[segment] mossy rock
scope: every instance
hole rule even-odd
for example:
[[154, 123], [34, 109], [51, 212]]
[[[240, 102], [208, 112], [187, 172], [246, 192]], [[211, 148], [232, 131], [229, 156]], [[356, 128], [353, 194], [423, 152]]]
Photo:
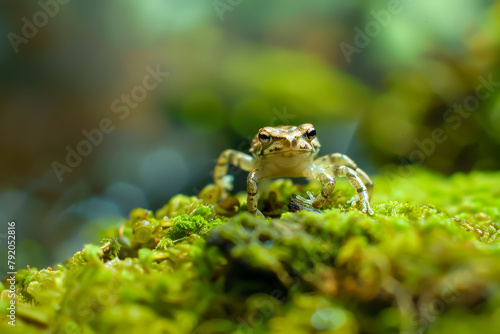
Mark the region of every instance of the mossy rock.
[[[306, 191], [319, 192], [320, 184], [295, 185], [288, 178], [263, 184], [260, 204], [263, 212], [277, 218], [264, 220], [245, 213], [243, 192], [222, 206], [213, 206], [196, 197], [176, 196], [155, 213], [142, 209], [132, 210], [130, 219], [111, 233], [102, 246], [89, 245], [55, 269], [30, 268], [17, 272], [16, 285], [18, 299], [15, 328], [9, 325], [6, 311], [9, 301], [5, 293], [1, 296], [0, 332], [45, 333], [404, 333], [500, 333], [500, 173], [475, 172], [448, 177], [417, 169], [411, 176], [402, 177], [393, 169], [377, 177], [372, 207], [375, 214], [369, 217], [345, 202], [355, 193], [346, 182], [340, 182], [330, 201], [320, 213], [302, 211], [295, 213], [285, 212], [290, 194], [305, 195]], [[9, 288], [4, 279], [2, 289]]]

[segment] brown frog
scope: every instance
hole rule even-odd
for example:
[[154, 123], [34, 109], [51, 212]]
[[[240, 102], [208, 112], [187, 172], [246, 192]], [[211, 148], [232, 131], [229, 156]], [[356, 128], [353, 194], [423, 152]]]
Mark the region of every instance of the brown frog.
[[227, 197], [227, 191], [232, 189], [232, 176], [227, 174], [228, 164], [230, 163], [246, 171], [250, 172], [247, 179], [247, 206], [250, 213], [263, 216], [257, 207], [258, 203], [258, 185], [262, 178], [271, 177], [306, 177], [318, 180], [325, 185], [320, 194], [307, 200], [315, 209], [321, 208], [333, 192], [335, 185], [335, 177], [346, 177], [358, 194], [352, 200], [360, 202], [364, 213], [373, 214], [369, 204], [374, 184], [368, 176], [348, 157], [342, 154], [336, 153], [317, 158], [320, 144], [316, 136], [316, 131], [312, 124], [307, 123], [297, 126], [290, 126], [268, 127], [261, 128], [252, 141], [250, 151], [253, 156], [229, 149], [224, 151], [219, 157], [214, 172], [214, 182], [219, 191], [219, 197], [223, 199]]

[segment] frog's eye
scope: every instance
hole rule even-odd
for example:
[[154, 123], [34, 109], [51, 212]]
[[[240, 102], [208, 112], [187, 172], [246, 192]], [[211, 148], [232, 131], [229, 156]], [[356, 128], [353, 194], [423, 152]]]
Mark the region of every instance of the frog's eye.
[[261, 142], [265, 144], [270, 142], [270, 136], [267, 134], [263, 133], [259, 133], [258, 137]]
[[310, 128], [307, 132], [307, 138], [310, 140], [314, 139], [316, 135], [316, 130], [314, 128]]

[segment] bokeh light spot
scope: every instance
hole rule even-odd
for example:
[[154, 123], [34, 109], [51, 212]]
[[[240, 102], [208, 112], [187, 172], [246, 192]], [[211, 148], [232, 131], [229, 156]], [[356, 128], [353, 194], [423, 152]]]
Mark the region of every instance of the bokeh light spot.
[[185, 162], [183, 157], [178, 151], [167, 148], [161, 148], [151, 153], [144, 158], [140, 168], [139, 175], [146, 192], [156, 195], [165, 196], [172, 195], [181, 190], [186, 184], [188, 180], [188, 167]]
[[312, 325], [319, 330], [332, 330], [341, 327], [347, 320], [347, 316], [344, 310], [331, 307], [327, 307], [317, 311], [312, 315], [310, 320]]

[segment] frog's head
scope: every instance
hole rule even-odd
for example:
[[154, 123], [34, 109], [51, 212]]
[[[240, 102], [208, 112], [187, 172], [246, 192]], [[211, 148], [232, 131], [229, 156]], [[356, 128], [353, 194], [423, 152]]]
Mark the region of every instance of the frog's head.
[[299, 126], [290, 126], [268, 127], [261, 128], [256, 136], [254, 138], [250, 150], [253, 154], [262, 158], [267, 156], [280, 155], [286, 157], [292, 157], [297, 155], [308, 154], [312, 155], [318, 152], [320, 145], [318, 140], [316, 137], [316, 131], [311, 123], [307, 123]]

